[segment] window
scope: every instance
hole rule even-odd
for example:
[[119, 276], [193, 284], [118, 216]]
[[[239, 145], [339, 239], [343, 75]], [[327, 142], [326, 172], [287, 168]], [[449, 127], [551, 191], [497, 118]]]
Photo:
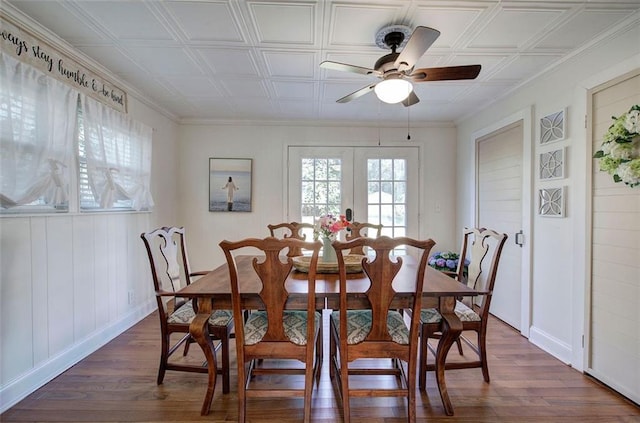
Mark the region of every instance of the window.
[[35, 69], [0, 52], [0, 213], [48, 212], [67, 211], [69, 207], [69, 182], [75, 126], [75, 114], [77, 93], [62, 83], [43, 74]]
[[149, 190], [151, 147], [151, 129], [127, 118], [121, 114], [85, 97], [78, 112], [78, 160], [79, 164], [78, 175], [80, 211], [113, 210], [147, 210], [153, 205]]

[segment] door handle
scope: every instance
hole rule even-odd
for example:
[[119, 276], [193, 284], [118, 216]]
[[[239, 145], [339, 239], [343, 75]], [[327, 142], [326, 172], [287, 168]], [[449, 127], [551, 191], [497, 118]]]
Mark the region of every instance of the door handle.
[[523, 231], [521, 230], [515, 234], [515, 244], [521, 247], [522, 249], [524, 242], [524, 238]]

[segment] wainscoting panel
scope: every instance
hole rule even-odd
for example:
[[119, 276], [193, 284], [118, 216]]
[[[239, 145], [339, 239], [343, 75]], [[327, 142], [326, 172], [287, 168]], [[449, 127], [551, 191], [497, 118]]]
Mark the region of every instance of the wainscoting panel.
[[0, 412], [4, 411], [24, 397], [140, 320], [155, 308], [146, 254], [138, 234], [149, 229], [150, 213], [112, 213], [108, 214], [81, 214], [4, 217], [0, 218], [0, 396]]

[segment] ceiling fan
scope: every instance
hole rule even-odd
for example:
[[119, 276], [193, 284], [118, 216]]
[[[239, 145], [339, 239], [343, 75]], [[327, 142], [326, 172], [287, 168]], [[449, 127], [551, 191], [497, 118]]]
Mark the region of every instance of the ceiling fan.
[[[376, 43], [380, 48], [391, 49], [391, 53], [384, 55], [377, 60], [373, 69], [331, 61], [324, 61], [320, 64], [321, 68], [376, 76], [382, 80], [366, 86], [337, 100], [338, 103], [346, 103], [374, 91], [380, 100], [391, 104], [401, 102], [406, 108], [421, 101], [414, 92], [412, 83], [435, 81], [475, 79], [481, 70], [481, 65], [471, 65], [414, 69], [415, 63], [435, 41], [440, 35], [439, 31], [428, 27], [418, 26], [412, 33], [409, 27], [402, 25], [392, 25], [383, 28], [376, 33]], [[397, 52], [397, 48], [402, 48], [401, 52]]]

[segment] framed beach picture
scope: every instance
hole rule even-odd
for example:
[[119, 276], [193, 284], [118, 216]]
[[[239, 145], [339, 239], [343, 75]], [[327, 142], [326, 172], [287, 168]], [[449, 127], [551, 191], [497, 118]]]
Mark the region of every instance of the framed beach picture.
[[252, 159], [220, 158], [209, 158], [209, 211], [216, 212], [252, 212]]

